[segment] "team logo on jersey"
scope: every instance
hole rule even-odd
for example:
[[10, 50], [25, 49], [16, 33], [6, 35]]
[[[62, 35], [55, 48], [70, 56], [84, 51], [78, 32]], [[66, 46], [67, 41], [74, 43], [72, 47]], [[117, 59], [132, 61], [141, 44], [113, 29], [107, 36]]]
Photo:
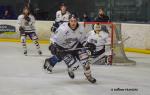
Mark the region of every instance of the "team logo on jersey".
[[68, 30], [65, 34], [67, 35], [69, 32]]
[[70, 43], [78, 41], [78, 39], [76, 38], [69, 38], [65, 40], [67, 42], [65, 43]]

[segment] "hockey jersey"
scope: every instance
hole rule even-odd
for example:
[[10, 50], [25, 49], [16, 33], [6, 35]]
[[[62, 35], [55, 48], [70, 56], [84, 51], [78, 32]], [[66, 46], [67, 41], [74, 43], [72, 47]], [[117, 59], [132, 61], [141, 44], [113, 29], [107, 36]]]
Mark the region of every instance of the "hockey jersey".
[[79, 43], [83, 43], [86, 39], [86, 32], [84, 32], [84, 28], [83, 25], [79, 24], [78, 25], [77, 29], [75, 30], [73, 30], [70, 28], [68, 23], [64, 23], [55, 31], [58, 32], [54, 35], [53, 36], [51, 39], [51, 41], [52, 41], [60, 46], [64, 48], [71, 49], [75, 49], [78, 44]]
[[60, 10], [56, 12], [56, 20], [54, 21], [59, 22], [64, 21], [65, 22], [69, 21], [69, 16], [70, 14], [67, 10], [65, 14], [62, 14]]
[[104, 32], [105, 31], [100, 31], [98, 34], [94, 32], [96, 31], [93, 30], [89, 32], [88, 35], [87, 42], [92, 43], [95, 45], [96, 45], [96, 50], [94, 51], [99, 51], [104, 48], [105, 43], [106, 44], [110, 44], [111, 43], [110, 39], [111, 40], [108, 33]]
[[35, 25], [35, 19], [33, 15], [29, 15], [28, 17], [30, 18], [30, 21], [28, 21], [24, 19], [24, 15], [19, 15], [18, 18], [18, 23], [17, 21], [19, 28], [20, 26], [23, 27], [24, 31], [27, 32], [35, 32], [35, 28], [34, 23]]

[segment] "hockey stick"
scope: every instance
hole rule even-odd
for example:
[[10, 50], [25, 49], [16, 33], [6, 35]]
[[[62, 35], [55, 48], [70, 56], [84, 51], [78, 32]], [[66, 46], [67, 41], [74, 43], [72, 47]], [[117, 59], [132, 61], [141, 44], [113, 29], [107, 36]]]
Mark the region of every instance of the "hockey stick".
[[89, 47], [84, 47], [82, 48], [70, 49], [58, 51], [61, 52], [65, 52], [78, 51], [84, 49], [89, 49]]
[[[89, 47], [85, 47], [81, 48], [71, 49], [63, 50], [65, 52], [73, 51], [77, 51], [83, 49], [89, 49]], [[117, 43], [113, 43], [116, 45], [119, 45], [123, 43], [130, 38], [129, 35], [128, 37], [121, 41], [118, 41]], [[104, 44], [106, 45], [101, 45], [97, 47], [104, 46], [111, 46], [112, 44]]]
[[[115, 43], [112, 43], [115, 45], [119, 45], [123, 43], [130, 38], [129, 35], [128, 37], [121, 41], [119, 41]], [[113, 45], [111, 44], [105, 44], [105, 45], [106, 46], [108, 46]], [[100, 45], [103, 47], [104, 45]]]

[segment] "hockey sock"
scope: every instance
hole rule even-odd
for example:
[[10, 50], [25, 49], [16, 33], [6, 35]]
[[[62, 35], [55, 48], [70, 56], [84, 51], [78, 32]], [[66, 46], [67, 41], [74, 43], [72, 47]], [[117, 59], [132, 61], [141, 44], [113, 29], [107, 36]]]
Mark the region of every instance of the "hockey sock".
[[24, 51], [27, 51], [26, 40], [25, 36], [21, 36], [21, 41]]
[[56, 56], [51, 56], [53, 57], [49, 58], [50, 64], [53, 68], [59, 60]]
[[37, 40], [33, 40], [34, 44], [35, 44], [37, 49], [39, 50], [40, 48], [40, 46]]
[[83, 64], [84, 72], [85, 76], [87, 77], [91, 77], [91, 73], [90, 66], [89, 64], [85, 64], [84, 66]]

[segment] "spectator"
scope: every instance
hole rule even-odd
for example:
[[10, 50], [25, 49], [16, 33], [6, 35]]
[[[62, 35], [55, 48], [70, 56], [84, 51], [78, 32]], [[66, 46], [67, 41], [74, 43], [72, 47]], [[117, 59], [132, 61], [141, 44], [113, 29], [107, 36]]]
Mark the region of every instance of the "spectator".
[[95, 19], [96, 22], [109, 22], [109, 18], [106, 14], [105, 16], [104, 10], [105, 9], [101, 8], [100, 7], [98, 15]]
[[81, 20], [81, 21], [86, 22], [90, 22], [91, 20], [91, 19], [85, 11], [83, 14], [83, 16]]
[[5, 10], [3, 15], [2, 18], [3, 19], [11, 19], [11, 14], [9, 10]]
[[[106, 14], [105, 16], [104, 10], [105, 9], [101, 8], [100, 7], [98, 15], [95, 19], [95, 22], [109, 22], [109, 18]], [[101, 25], [101, 30], [107, 32], [108, 33], [109, 32], [108, 29], [107, 25]]]

